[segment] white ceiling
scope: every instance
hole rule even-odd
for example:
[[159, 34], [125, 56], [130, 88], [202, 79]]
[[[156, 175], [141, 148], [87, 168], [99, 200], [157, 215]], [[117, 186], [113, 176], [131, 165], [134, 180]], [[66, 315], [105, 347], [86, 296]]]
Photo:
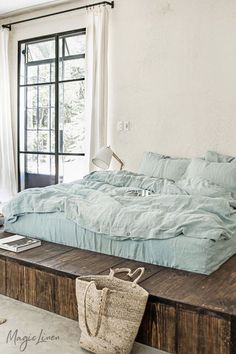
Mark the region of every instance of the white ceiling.
[[30, 9], [34, 8], [39, 8], [44, 7], [48, 5], [53, 5], [60, 4], [64, 2], [68, 2], [68, 0], [9, 0], [3, 1], [5, 0], [0, 0], [0, 18], [3, 18], [8, 16], [9, 15], [14, 15], [18, 13], [21, 13]]

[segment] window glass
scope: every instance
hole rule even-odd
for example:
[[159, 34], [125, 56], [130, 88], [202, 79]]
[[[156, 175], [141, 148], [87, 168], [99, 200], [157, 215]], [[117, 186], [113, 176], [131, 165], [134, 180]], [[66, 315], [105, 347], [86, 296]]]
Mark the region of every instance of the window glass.
[[74, 156], [66, 155], [64, 156], [60, 156], [59, 161], [59, 182], [62, 183], [67, 183], [78, 180], [83, 178], [84, 174], [85, 166], [85, 160], [84, 156]]
[[63, 38], [60, 40], [64, 40], [64, 45], [65, 49], [64, 50], [65, 56], [72, 56], [82, 54], [86, 53], [85, 52], [85, 36], [83, 35], [74, 35], [72, 36], [61, 37]]
[[35, 61], [43, 61], [49, 59], [54, 59], [55, 57], [55, 41], [56, 40], [52, 39], [50, 40], [46, 40], [33, 43], [29, 44], [27, 44], [26, 49], [26, 50], [27, 60], [26, 58], [27, 63]]
[[55, 173], [55, 156], [45, 155], [30, 154], [26, 154], [20, 153], [20, 187], [21, 189], [37, 187], [42, 187], [46, 185], [56, 184]]
[[62, 36], [59, 40], [59, 51], [60, 55], [59, 62], [59, 81], [68, 80], [73, 80], [78, 79], [85, 78], [85, 35], [80, 34], [78, 35], [66, 36]]
[[59, 124], [59, 151], [65, 153], [79, 153], [84, 152], [85, 148], [85, 90], [84, 81], [79, 81], [77, 82], [67, 82], [60, 85], [59, 91], [60, 97]]
[[82, 30], [74, 33], [58, 35], [49, 38], [22, 42], [19, 47], [20, 55], [20, 62], [19, 117], [20, 173], [21, 187], [26, 188], [34, 186], [42, 186], [63, 181], [69, 181], [76, 177], [76, 169], [83, 173], [85, 164], [84, 156], [86, 132], [85, 125], [85, 70], [86, 62], [85, 53], [86, 33]]

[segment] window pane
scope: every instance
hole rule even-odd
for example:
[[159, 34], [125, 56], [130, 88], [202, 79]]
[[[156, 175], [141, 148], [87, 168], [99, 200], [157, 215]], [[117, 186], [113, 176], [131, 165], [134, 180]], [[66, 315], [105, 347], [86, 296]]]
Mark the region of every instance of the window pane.
[[28, 108], [26, 112], [27, 118], [27, 128], [30, 129], [36, 129], [37, 127], [37, 109], [32, 109]]
[[59, 80], [61, 81], [65, 80], [69, 80], [85, 78], [85, 58], [81, 58], [79, 59], [66, 60], [62, 60], [60, 61], [59, 72]]
[[78, 180], [82, 178], [85, 174], [86, 173], [85, 158], [84, 156], [60, 156], [59, 159], [59, 183], [66, 183]]
[[[20, 151], [24, 151], [26, 147], [25, 146], [25, 133], [27, 126], [27, 118], [25, 118], [25, 117], [27, 113], [25, 106], [26, 96], [26, 88], [20, 88], [19, 107], [19, 136], [20, 142], [19, 140], [20, 146]], [[29, 117], [31, 117], [31, 114], [33, 114], [30, 109]], [[31, 118], [30, 118], [31, 120], [33, 119]]]
[[54, 131], [44, 131], [32, 130], [28, 130], [27, 133], [27, 142], [26, 146], [27, 150], [25, 151], [44, 152], [54, 152], [55, 148], [55, 135]]
[[49, 133], [40, 131], [38, 133], [38, 151], [42, 152], [43, 151], [49, 152], [50, 150], [50, 140], [49, 136], [50, 137]]
[[28, 84], [37, 83], [38, 81], [38, 66], [28, 66], [27, 69], [27, 78], [26, 83]]
[[38, 125], [39, 128], [42, 129], [49, 129], [50, 127], [49, 121], [50, 119], [50, 109], [48, 108], [39, 108]]
[[42, 106], [49, 107], [50, 105], [50, 87], [48, 85], [44, 85], [39, 87], [38, 86], [39, 95], [38, 99], [39, 97], [38, 106], [40, 107], [44, 107]]
[[55, 40], [53, 39], [51, 40], [44, 41], [33, 43], [27, 44], [26, 47], [27, 62], [38, 61], [53, 59], [55, 58]]
[[38, 155], [38, 172], [39, 174], [50, 175], [55, 175], [55, 163], [52, 164], [52, 160], [54, 163], [54, 157], [49, 155]]
[[22, 87], [20, 92], [20, 147], [21, 151], [55, 152], [55, 103], [54, 105], [55, 100], [54, 85], [43, 85], [39, 86]]
[[22, 43], [20, 47], [20, 83], [21, 85], [24, 84], [28, 83], [26, 81], [26, 76], [25, 74], [26, 68], [25, 61], [26, 63], [26, 58], [25, 54], [26, 50], [26, 44], [24, 43]]
[[54, 82], [55, 80], [55, 63], [51, 63], [49, 64], [42, 64], [38, 66], [39, 70], [39, 74], [38, 81], [39, 83], [46, 82]]
[[59, 81], [83, 78], [85, 77], [85, 34], [79, 34], [81, 35], [62, 36], [59, 40], [59, 54], [60, 58], [59, 65]]
[[27, 150], [30, 151], [38, 151], [38, 139], [37, 130], [33, 131], [28, 131], [27, 134]]
[[55, 130], [55, 111], [54, 107], [51, 107], [50, 110], [50, 126], [52, 130]]
[[50, 107], [48, 109], [47, 107], [45, 108], [41, 107], [43, 108], [38, 108], [38, 129], [43, 130], [54, 130], [55, 128], [55, 109]]
[[73, 35], [64, 37], [63, 36], [60, 40], [61, 51], [62, 55], [66, 56], [70, 56], [84, 54], [85, 52], [85, 46], [86, 44], [85, 39], [85, 34], [81, 34], [77, 35]]
[[37, 87], [35, 86], [31, 86], [33, 87], [29, 87], [25, 88], [27, 94], [27, 98], [26, 107], [30, 108], [34, 108], [37, 107], [37, 94], [38, 96]]
[[20, 159], [20, 177], [21, 189], [35, 187], [41, 187], [53, 184], [55, 184], [55, 157], [48, 155], [26, 154], [21, 154]]
[[85, 89], [83, 80], [79, 82], [72, 82], [60, 84], [60, 88], [59, 92], [60, 96], [59, 125], [59, 148], [60, 152], [75, 153], [80, 153], [85, 151], [85, 117], [84, 110], [85, 112], [84, 91]]
[[25, 157], [26, 166], [25, 171], [25, 172], [32, 173], [38, 173], [38, 157], [35, 153], [35, 155], [23, 155], [23, 157]]

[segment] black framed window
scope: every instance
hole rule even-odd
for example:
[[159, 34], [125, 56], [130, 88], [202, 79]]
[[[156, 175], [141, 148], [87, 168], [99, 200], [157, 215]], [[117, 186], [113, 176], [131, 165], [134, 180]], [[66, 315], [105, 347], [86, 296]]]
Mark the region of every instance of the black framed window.
[[18, 53], [18, 153], [19, 179], [19, 190], [34, 187], [40, 187], [63, 182], [69, 182], [80, 178], [83, 174], [85, 163], [86, 120], [85, 115], [85, 57], [86, 29], [67, 32], [27, 40], [19, 42]]

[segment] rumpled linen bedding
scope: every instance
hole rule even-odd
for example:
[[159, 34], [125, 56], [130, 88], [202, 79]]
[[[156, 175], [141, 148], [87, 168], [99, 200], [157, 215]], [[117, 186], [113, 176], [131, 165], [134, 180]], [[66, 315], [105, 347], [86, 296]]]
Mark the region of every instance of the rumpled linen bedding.
[[[225, 191], [222, 187], [213, 184], [202, 178], [183, 179], [178, 182], [141, 175], [126, 171], [115, 172], [111, 171], [105, 172], [94, 172], [86, 176], [80, 181], [74, 183], [57, 185], [41, 188], [35, 188], [22, 191], [6, 205], [4, 212], [8, 223], [15, 223], [19, 216], [31, 213], [64, 213], [66, 218], [78, 224], [85, 229], [120, 240], [131, 239], [135, 240], [162, 239], [176, 238], [182, 235], [189, 238], [208, 239], [214, 241], [231, 238], [236, 230], [236, 219], [233, 215], [236, 207], [235, 196], [232, 192]], [[127, 194], [129, 190], [145, 189], [152, 192], [151, 196], [137, 197]]]

